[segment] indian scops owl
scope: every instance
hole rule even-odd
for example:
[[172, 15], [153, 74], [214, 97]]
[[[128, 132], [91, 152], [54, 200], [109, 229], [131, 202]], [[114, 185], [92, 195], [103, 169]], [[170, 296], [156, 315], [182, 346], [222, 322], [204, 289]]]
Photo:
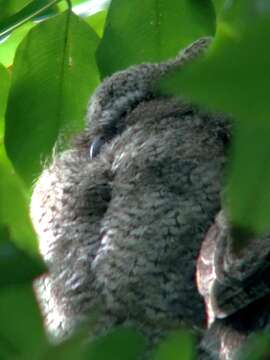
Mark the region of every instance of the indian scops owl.
[[118, 72], [103, 81], [90, 100], [85, 130], [74, 141], [70, 149], [55, 155], [52, 162], [46, 167], [35, 185], [31, 205], [31, 216], [40, 241], [40, 250], [48, 266], [49, 272], [39, 280], [36, 286], [49, 333], [60, 339], [68, 335], [82, 322], [98, 311], [95, 327], [97, 334], [120, 324], [134, 325], [150, 338], [156, 338], [184, 324], [199, 332], [205, 327], [204, 303], [195, 285], [196, 261], [204, 237], [220, 208], [220, 195], [228, 130], [228, 125], [222, 116], [212, 116], [185, 100], [158, 94], [153, 90], [155, 83], [169, 72], [184, 66], [207, 48], [211, 39], [203, 37], [184, 50], [174, 59], [160, 64], [143, 64]]

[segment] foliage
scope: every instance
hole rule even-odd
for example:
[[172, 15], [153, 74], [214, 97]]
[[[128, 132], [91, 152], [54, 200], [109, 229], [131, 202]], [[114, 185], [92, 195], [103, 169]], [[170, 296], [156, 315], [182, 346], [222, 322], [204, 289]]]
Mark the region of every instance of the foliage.
[[194, 1], [162, 0], [157, 1], [151, 0], [147, 0], [143, 2], [135, 1], [124, 2], [123, 0], [114, 0], [110, 7], [106, 24], [105, 32], [97, 52], [97, 57], [99, 68], [103, 77], [109, 75], [118, 70], [126, 68], [130, 65], [145, 62], [155, 62], [167, 59], [176, 55], [179, 50], [186, 46], [199, 37], [207, 35], [213, 35], [215, 30], [215, 20], [213, 8], [210, 1], [206, 1], [198, 2]]
[[268, 166], [270, 155], [269, 139], [270, 127], [269, 123], [270, 111], [268, 96], [270, 89], [269, 75], [267, 71], [270, 65], [270, 52], [266, 45], [269, 41], [270, 21], [270, 6], [268, 1], [240, 0], [231, 3], [218, 16], [216, 36], [207, 56], [167, 81], [164, 86], [169, 92], [178, 94], [180, 91], [198, 102], [232, 115], [235, 120], [235, 134], [229, 169], [230, 173], [228, 181], [228, 200], [231, 217], [236, 227], [240, 227], [247, 232], [261, 232], [269, 229], [270, 221], [270, 189], [268, 185], [270, 178]]
[[[60, 129], [66, 128], [65, 135], [81, 128], [85, 109], [89, 94], [97, 86], [99, 78], [94, 56], [98, 41], [96, 33], [80, 18], [68, 11], [40, 23], [31, 30], [20, 44], [17, 50], [15, 59], [11, 86], [7, 105], [6, 120], [5, 145], [9, 156], [17, 170], [29, 185], [35, 176], [36, 177], [40, 170], [41, 163], [40, 156], [47, 158], [58, 136]], [[26, 136], [32, 141], [25, 141]]]
[[[0, 270], [0, 359], [98, 359], [106, 360], [116, 358], [131, 359], [144, 350], [144, 341], [136, 332], [120, 329], [88, 345], [81, 346], [81, 336], [77, 336], [60, 345], [50, 345], [45, 335], [40, 314], [31, 287], [32, 280], [45, 270], [37, 254], [37, 245], [27, 210], [31, 186], [41, 170], [43, 162], [50, 158], [54, 146], [64, 147], [71, 135], [81, 129], [88, 98], [98, 84], [99, 79], [131, 64], [149, 61], [158, 61], [174, 56], [181, 48], [201, 36], [214, 35], [214, 42], [204, 58], [195, 62], [160, 85], [161, 90], [191, 98], [209, 108], [217, 109], [233, 115], [235, 132], [228, 172], [226, 204], [229, 208], [235, 228], [250, 232], [261, 232], [270, 228], [270, 189], [267, 185], [270, 178], [268, 167], [270, 155], [270, 108], [268, 103], [269, 85], [270, 52], [267, 47], [270, 30], [270, 6], [268, 0], [144, 0], [112, 0], [109, 11], [105, 5], [97, 14], [80, 17], [71, 11], [71, 1], [45, 0], [0, 0], [0, 40], [6, 38], [0, 45]], [[173, 335], [153, 353], [153, 359], [194, 359], [194, 353], [190, 336], [184, 331]], [[87, 0], [75, 0], [73, 6], [81, 4]]]

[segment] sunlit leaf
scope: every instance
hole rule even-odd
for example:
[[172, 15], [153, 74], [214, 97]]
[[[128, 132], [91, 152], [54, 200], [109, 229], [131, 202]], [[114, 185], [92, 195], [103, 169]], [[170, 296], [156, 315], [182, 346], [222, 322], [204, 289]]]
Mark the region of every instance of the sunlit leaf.
[[66, 138], [76, 130], [81, 129], [88, 99], [90, 93], [96, 86], [98, 82], [98, 74], [94, 55], [98, 41], [96, 34], [83, 20], [71, 13], [67, 12], [41, 23], [30, 31], [19, 47], [15, 58], [12, 82], [8, 104], [5, 142], [8, 154], [16, 169], [29, 185], [38, 174], [42, 166], [42, 160], [48, 157], [61, 130], [65, 133]]
[[21, 42], [23, 38], [27, 33], [34, 25], [34, 23], [32, 22], [28, 22], [17, 29], [13, 32], [11, 34], [0, 46], [0, 62], [2, 62], [5, 66], [9, 66], [12, 65], [14, 59], [15, 53], [19, 43]]
[[270, 124], [270, 108], [269, 104], [270, 82], [269, 67], [270, 69], [270, 49], [268, 45], [270, 38], [270, 6], [267, 0], [240, 0], [227, 2], [223, 15], [219, 20], [216, 38], [206, 57], [173, 75], [172, 79], [168, 80], [163, 88], [170, 92], [184, 95], [208, 106], [233, 115], [235, 119], [235, 139], [232, 149], [232, 157], [230, 167], [229, 192], [228, 201], [233, 222], [236, 227], [259, 231], [263, 231], [270, 228]]
[[103, 11], [107, 11], [108, 8], [112, 0], [72, 0], [71, 2], [73, 11], [78, 15], [82, 16], [84, 18], [88, 16], [95, 15], [95, 14]]
[[147, 0], [143, 1], [133, 0], [114, 0], [111, 4], [106, 21], [105, 32], [97, 53], [99, 67], [103, 76], [107, 75], [136, 63], [159, 61], [175, 56], [180, 49], [199, 37], [206, 35], [213, 34], [215, 30], [215, 19], [214, 12], [211, 1], [205, 0], [199, 2], [192, 0]]
[[85, 19], [85, 20], [92, 28], [98, 35], [100, 37], [102, 37], [104, 30], [105, 22], [107, 14], [107, 11], [103, 10], [104, 11], [97, 12], [97, 13], [86, 18]]
[[7, 34], [11, 31], [15, 29], [19, 26], [20, 26], [37, 15], [42, 13], [55, 4], [61, 0], [34, 0], [36, 1], [32, 1], [28, 4], [22, 9], [18, 12], [15, 13], [15, 14], [0, 21], [0, 36], [3, 36]]
[[87, 2], [89, 2], [89, 0], [72, 0], [72, 5], [77, 5]]

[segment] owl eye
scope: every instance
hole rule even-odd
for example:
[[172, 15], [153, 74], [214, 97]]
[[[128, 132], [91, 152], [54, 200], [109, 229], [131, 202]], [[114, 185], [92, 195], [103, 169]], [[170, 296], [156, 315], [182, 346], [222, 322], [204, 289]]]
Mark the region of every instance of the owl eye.
[[101, 149], [105, 142], [105, 139], [103, 137], [97, 136], [93, 141], [90, 146], [90, 157], [91, 161], [93, 159], [100, 153]]

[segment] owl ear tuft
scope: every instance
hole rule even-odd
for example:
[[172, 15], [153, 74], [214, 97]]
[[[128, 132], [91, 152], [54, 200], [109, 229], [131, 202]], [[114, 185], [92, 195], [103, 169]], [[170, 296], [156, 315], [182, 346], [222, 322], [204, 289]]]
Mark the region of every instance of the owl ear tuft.
[[182, 67], [207, 50], [212, 41], [212, 37], [204, 37], [197, 40], [183, 50], [174, 58], [161, 63], [147, 63], [132, 66], [125, 70], [117, 72], [103, 81], [101, 85], [97, 88], [90, 100], [86, 119], [89, 129], [106, 127], [107, 129], [111, 126], [117, 127], [116, 124], [123, 115], [136, 107], [138, 103], [152, 96], [155, 88], [155, 84], [164, 76], [170, 72]]

